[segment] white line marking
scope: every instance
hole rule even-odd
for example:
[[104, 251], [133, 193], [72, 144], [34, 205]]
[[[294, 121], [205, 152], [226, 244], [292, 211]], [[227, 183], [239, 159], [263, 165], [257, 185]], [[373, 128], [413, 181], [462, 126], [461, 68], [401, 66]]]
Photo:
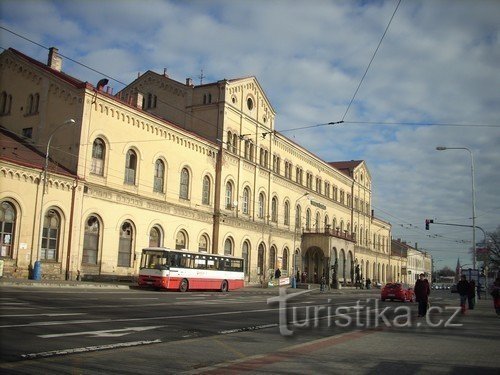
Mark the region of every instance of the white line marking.
[[160, 298], [154, 297], [139, 297], [135, 298], [129, 297], [131, 298], [119, 298], [122, 300], [157, 300]]
[[24, 354], [20, 356], [24, 359], [46, 358], [48, 357], [59, 356], [78, 353], [104, 350], [120, 348], [136, 346], [143, 345], [148, 345], [157, 343], [161, 343], [161, 339], [155, 339], [157, 340], [143, 341], [128, 342], [106, 345], [95, 346], [76, 348], [59, 350], [44, 352]]
[[129, 318], [117, 319], [87, 320], [62, 321], [40, 322], [35, 322], [24, 324], [19, 324], [1, 325], [0, 328], [15, 328], [22, 327], [45, 326], [55, 325], [78, 324], [98, 323], [119, 322], [124, 322], [139, 321], [141, 322], [153, 320], [163, 320], [178, 319], [200, 317], [218, 316], [233, 315], [253, 313], [259, 313], [273, 311], [277, 311], [281, 308], [266, 308], [268, 309], [246, 310], [223, 312], [206, 313], [182, 315], [147, 317]]
[[42, 313], [40, 314], [25, 314], [5, 315], [1, 315], [0, 317], [4, 318], [5, 317], [23, 317], [42, 316], [54, 317], [59, 316], [70, 316], [81, 315], [85, 315], [88, 313]]
[[160, 328], [165, 326], [146, 326], [144, 327], [131, 327], [122, 329], [106, 330], [94, 331], [76, 332], [70, 333], [54, 334], [38, 335], [38, 337], [43, 338], [68, 337], [71, 336], [81, 336], [88, 335], [94, 337], [118, 337], [137, 332]]

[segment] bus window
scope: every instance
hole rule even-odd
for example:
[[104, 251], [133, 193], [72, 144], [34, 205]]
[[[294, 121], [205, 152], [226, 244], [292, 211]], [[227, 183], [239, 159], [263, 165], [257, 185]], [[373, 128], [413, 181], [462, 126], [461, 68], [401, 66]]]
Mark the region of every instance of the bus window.
[[207, 269], [211, 270], [215, 270], [216, 268], [216, 259], [212, 258], [214, 257], [209, 257], [207, 260]]
[[232, 259], [231, 262], [230, 270], [232, 271], [236, 271], [241, 272], [243, 268], [242, 265], [242, 260], [238, 259]]
[[185, 268], [194, 268], [193, 266], [194, 264], [192, 256], [189, 254], [181, 254], [180, 261], [180, 265], [178, 266]]
[[196, 256], [194, 260], [194, 267], [198, 269], [206, 269], [206, 260], [204, 256]]
[[170, 266], [171, 267], [179, 267], [180, 265], [180, 258], [181, 254], [175, 253], [169, 253], [168, 256], [168, 263]]

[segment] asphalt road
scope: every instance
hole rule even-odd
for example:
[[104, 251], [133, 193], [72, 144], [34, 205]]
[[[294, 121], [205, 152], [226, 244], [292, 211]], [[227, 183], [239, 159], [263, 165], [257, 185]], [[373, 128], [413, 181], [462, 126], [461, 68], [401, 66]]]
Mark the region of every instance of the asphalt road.
[[[497, 347], [500, 318], [495, 315], [490, 300], [479, 300], [477, 308], [462, 316], [454, 316], [458, 296], [445, 291], [434, 291], [432, 295], [433, 312], [428, 319], [416, 319], [416, 304], [378, 301], [378, 290], [331, 292], [288, 290], [288, 294], [279, 295], [277, 289], [232, 292], [228, 293], [206, 292], [177, 293], [122, 289], [118, 290], [4, 287], [0, 287], [1, 317], [0, 329], [1, 361], [0, 367], [4, 373], [80, 373], [84, 374], [111, 373], [240, 373], [396, 373], [401, 374], [432, 373], [499, 373], [500, 365]], [[301, 293], [291, 297], [291, 293]]]

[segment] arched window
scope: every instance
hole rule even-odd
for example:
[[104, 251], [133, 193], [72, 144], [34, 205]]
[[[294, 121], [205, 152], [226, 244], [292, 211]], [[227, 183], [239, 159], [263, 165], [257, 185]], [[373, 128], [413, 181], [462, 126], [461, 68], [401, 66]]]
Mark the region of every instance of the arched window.
[[228, 151], [232, 151], [233, 144], [232, 146], [233, 139], [232, 134], [232, 133], [233, 132], [229, 131], [227, 133], [227, 149]]
[[248, 215], [250, 211], [249, 209], [250, 205], [250, 189], [247, 187], [245, 187], [243, 191], [243, 199], [242, 208], [243, 214], [244, 214]]
[[98, 218], [95, 216], [89, 216], [85, 223], [84, 236], [83, 249], [82, 264], [89, 264], [96, 265], [98, 261], [99, 246], [100, 236], [100, 224]]
[[182, 199], [189, 199], [189, 187], [190, 179], [189, 172], [186, 167], [181, 170], [180, 183], [180, 190], [179, 197]]
[[310, 230], [311, 228], [311, 214], [310, 209], [307, 209], [306, 212], [306, 230]]
[[289, 267], [289, 250], [286, 246], [283, 251], [282, 264], [282, 269], [288, 271]]
[[182, 230], [178, 232], [176, 236], [176, 241], [175, 248], [178, 250], [187, 249], [187, 244], [188, 246], [187, 239], [187, 234]]
[[276, 197], [273, 197], [272, 199], [271, 212], [271, 221], [277, 223], [278, 219], [278, 202]]
[[233, 153], [237, 153], [238, 147], [238, 136], [235, 132], [233, 135], [232, 147], [232, 151]]
[[301, 209], [300, 205], [297, 205], [296, 208], [295, 222], [295, 226], [296, 230], [300, 228], [301, 228]]
[[151, 228], [149, 236], [149, 247], [161, 247], [162, 243], [162, 231], [160, 227], [159, 226], [155, 226]]
[[224, 245], [224, 255], [233, 255], [233, 242], [231, 238], [230, 237], [226, 239]]
[[137, 157], [136, 153], [132, 150], [128, 150], [126, 157], [125, 176], [125, 183], [131, 185], [135, 185], [136, 179], [137, 161]]
[[44, 218], [42, 240], [40, 259], [47, 260], [56, 261], [58, 252], [60, 227], [61, 223], [59, 214], [54, 210], [48, 210], [45, 214]]
[[0, 257], [12, 257], [12, 252], [14, 240], [15, 227], [16, 219], [16, 211], [13, 205], [9, 202], [3, 201], [0, 206]]
[[9, 93], [8, 95], [7, 92], [3, 91], [0, 96], [0, 115], [6, 115], [10, 114], [11, 109], [12, 97]]
[[276, 268], [276, 250], [275, 246], [271, 246], [269, 254], [269, 269], [275, 270]]
[[259, 212], [259, 218], [264, 219], [265, 217], [265, 198], [264, 193], [260, 193], [259, 196], [259, 208], [258, 206]]
[[315, 226], [316, 231], [317, 233], [320, 229], [320, 213], [318, 212], [316, 213]]
[[198, 251], [201, 252], [209, 252], [209, 239], [208, 235], [204, 234], [201, 236], [200, 237], [198, 247]]
[[121, 225], [119, 246], [118, 253], [118, 267], [131, 267], [131, 257], [134, 237], [134, 233], [132, 225], [130, 222], [126, 221]]
[[243, 243], [242, 250], [242, 257], [244, 261], [244, 272], [245, 276], [249, 276], [249, 260], [250, 246], [247, 240]]
[[231, 181], [228, 181], [226, 184], [225, 197], [225, 208], [228, 209], [232, 209], [233, 207], [233, 187]]
[[263, 275], [264, 273], [264, 261], [265, 249], [263, 244], [261, 243], [258, 248], [257, 268], [257, 274], [259, 275]]
[[155, 163], [154, 185], [154, 191], [159, 193], [163, 193], [164, 191], [165, 166], [164, 162], [160, 159], [157, 159]]
[[284, 208], [284, 225], [290, 226], [290, 205], [288, 201], [285, 201]]
[[210, 203], [210, 199], [211, 183], [209, 176], [204, 176], [203, 180], [202, 195], [202, 204], [207, 205], [211, 204]]
[[104, 171], [105, 146], [103, 140], [99, 138], [96, 138], [93, 143], [92, 154], [91, 173], [102, 176]]
[[328, 230], [330, 225], [329, 223], [329, 219], [328, 215], [325, 215], [324, 222], [324, 227], [326, 232]]

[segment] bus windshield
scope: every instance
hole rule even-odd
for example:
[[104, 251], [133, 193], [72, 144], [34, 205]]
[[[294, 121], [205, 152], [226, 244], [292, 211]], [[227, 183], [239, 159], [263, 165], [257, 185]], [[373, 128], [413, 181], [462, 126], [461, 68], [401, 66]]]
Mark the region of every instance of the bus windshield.
[[167, 257], [168, 253], [161, 251], [156, 251], [150, 250], [152, 251], [144, 251], [141, 261], [141, 268], [152, 269], [169, 269], [169, 263]]

